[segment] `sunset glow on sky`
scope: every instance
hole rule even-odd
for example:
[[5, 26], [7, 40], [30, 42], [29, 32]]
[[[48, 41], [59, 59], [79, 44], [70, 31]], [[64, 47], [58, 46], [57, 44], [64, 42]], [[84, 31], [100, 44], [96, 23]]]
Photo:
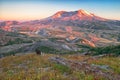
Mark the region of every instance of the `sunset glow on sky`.
[[73, 11], [81, 9], [83, 9], [87, 11], [95, 14], [102, 17], [110, 19], [115, 19], [120, 20], [120, 0], [0, 0], [0, 20], [33, 20], [45, 18], [50, 16], [54, 14], [58, 11], [64, 10], [65, 11]]

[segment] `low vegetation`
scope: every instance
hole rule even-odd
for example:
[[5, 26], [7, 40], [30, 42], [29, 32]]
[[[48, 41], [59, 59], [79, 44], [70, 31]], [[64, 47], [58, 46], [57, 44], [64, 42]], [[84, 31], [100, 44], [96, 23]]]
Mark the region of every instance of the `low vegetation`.
[[107, 54], [109, 54], [115, 56], [119, 56], [120, 54], [120, 45], [115, 45], [117, 46], [113, 46], [101, 47], [91, 48], [90, 50], [93, 54], [94, 55]]
[[[80, 71], [71, 67], [70, 67], [50, 61], [50, 58], [53, 57], [57, 56], [59, 55], [51, 54], [38, 55], [34, 54], [26, 54], [28, 55], [15, 56], [11, 56], [5, 57], [0, 59], [0, 79], [5, 80], [107, 80], [109, 79], [102, 77], [104, 76], [98, 76], [92, 73], [93, 72], [89, 72], [87, 73], [83, 71], [85, 70], [80, 70]], [[107, 57], [95, 59], [91, 58], [93, 57], [88, 56], [74, 55], [67, 54], [65, 55], [61, 55], [61, 57], [63, 57], [69, 60], [79, 62], [77, 61], [81, 62], [85, 60], [87, 60], [86, 62], [92, 65], [105, 65], [109, 66], [108, 71], [112, 73], [112, 77], [114, 77], [114, 75], [119, 75], [120, 77], [120, 71], [119, 67], [120, 63], [120, 58], [118, 57]], [[103, 71], [107, 71], [103, 69]], [[89, 61], [88, 59], [89, 57]], [[107, 75], [106, 73], [105, 75]]]
[[43, 52], [48, 53], [56, 53], [60, 52], [60, 51], [52, 47], [43, 46], [39, 46], [38, 49]]
[[114, 45], [102, 47], [93, 47], [82, 45], [76, 45], [81, 48], [82, 48], [79, 52], [81, 53], [86, 52], [90, 54], [88, 55], [99, 55], [106, 54], [112, 56], [119, 56], [120, 54], [120, 45]]
[[13, 40], [9, 40], [4, 46], [16, 44], [27, 43], [32, 43], [32, 40], [24, 40], [20, 38], [17, 38]]

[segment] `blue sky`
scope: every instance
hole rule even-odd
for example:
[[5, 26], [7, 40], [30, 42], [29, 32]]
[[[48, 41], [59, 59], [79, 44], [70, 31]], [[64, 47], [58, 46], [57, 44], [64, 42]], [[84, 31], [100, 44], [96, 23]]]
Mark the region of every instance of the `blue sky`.
[[0, 19], [3, 20], [31, 20], [40, 19], [48, 17], [52, 15], [58, 11], [64, 10], [65, 11], [73, 11], [81, 9], [83, 9], [87, 11], [95, 14], [102, 17], [110, 19], [115, 19], [120, 20], [120, 0], [0, 0]]

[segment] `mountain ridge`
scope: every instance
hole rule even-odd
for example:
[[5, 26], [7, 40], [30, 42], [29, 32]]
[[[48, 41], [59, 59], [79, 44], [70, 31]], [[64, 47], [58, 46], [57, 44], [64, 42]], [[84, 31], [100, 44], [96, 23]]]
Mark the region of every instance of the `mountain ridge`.
[[[120, 37], [119, 36], [120, 25], [120, 21], [106, 19], [95, 15], [96, 14], [88, 13], [87, 11], [80, 9], [81, 10], [73, 11], [68, 11], [70, 12], [64, 11], [59, 11], [51, 16], [40, 20], [36, 20], [23, 22], [20, 23], [18, 22], [15, 24], [11, 21], [12, 24], [5, 24], [8, 22], [0, 22], [0, 28], [4, 30], [9, 31], [28, 34], [29, 35], [33, 34], [37, 35], [42, 36], [45, 38], [50, 37], [58, 37], [66, 39], [67, 38], [73, 37], [73, 41], [69, 41], [72, 42], [74, 42], [74, 38], [76, 43], [76, 39], [81, 39], [85, 42], [84, 43], [91, 45], [89, 43], [93, 44], [97, 44], [93, 41], [91, 40], [95, 37], [93, 35], [95, 35], [99, 40], [96, 42], [99, 43], [98, 41], [101, 40], [101, 42], [106, 42], [106, 41], [110, 42], [119, 41]], [[90, 33], [90, 36], [93, 36], [93, 37], [89, 37], [89, 35]], [[86, 40], [83, 40], [84, 39]]]
[[[68, 11], [70, 12], [66, 11], [59, 11], [49, 18], [56, 19], [61, 18], [65, 18], [63, 19], [62, 20], [94, 20], [92, 19], [99, 20], [103, 20], [103, 21], [107, 20], [107, 19], [99, 17], [92, 13], [90, 13], [82, 9], [80, 9], [76, 11]], [[69, 19], [67, 19], [67, 18], [68, 18]]]
[[[4, 38], [1, 38], [0, 42], [5, 44], [3, 44], [1, 49], [5, 51], [4, 53], [6, 53], [7, 50], [5, 50], [7, 46], [8, 46], [8, 48], [13, 47], [13, 49], [10, 49], [11, 51], [15, 48], [16, 48], [18, 47], [18, 50], [19, 52], [19, 45], [18, 44], [17, 47], [15, 47], [14, 46], [14, 44], [17, 44], [19, 39], [21, 44], [22, 42], [24, 45], [27, 41], [28, 42], [32, 43], [31, 45], [26, 47], [26, 46], [23, 45], [23, 46], [20, 50], [27, 52], [28, 51], [32, 51], [37, 47], [41, 45], [42, 49], [47, 47], [48, 49], [58, 51], [58, 52], [62, 50], [62, 53], [66, 53], [66, 51], [81, 51], [86, 53], [89, 51], [82, 47], [77, 46], [80, 45], [94, 47], [100, 47], [112, 45], [119, 45], [120, 43], [120, 21], [105, 19], [95, 15], [91, 13], [89, 13], [83, 10], [79, 10], [77, 11], [69, 11], [71, 12], [64, 11], [60, 11], [54, 14], [49, 17], [39, 20], [28, 21], [24, 22], [16, 22], [8, 21], [0, 22], [0, 29], [6, 30], [4, 31], [8, 32], [8, 34], [4, 34], [6, 33], [3, 31], [1, 31], [0, 38], [1, 36]], [[22, 35], [16, 36], [17, 35], [16, 33], [21, 33], [26, 35], [30, 38], [26, 41], [24, 40], [28, 37], [26, 37]], [[9, 33], [9, 32], [15, 32], [13, 33]], [[9, 44], [13, 44], [11, 45], [9, 46]], [[26, 43], [28, 44], [30, 43]], [[6, 43], [7, 45], [6, 47]], [[9, 34], [11, 35], [8, 35]], [[24, 37], [21, 37], [22, 36]], [[52, 48], [54, 49], [51, 49]]]

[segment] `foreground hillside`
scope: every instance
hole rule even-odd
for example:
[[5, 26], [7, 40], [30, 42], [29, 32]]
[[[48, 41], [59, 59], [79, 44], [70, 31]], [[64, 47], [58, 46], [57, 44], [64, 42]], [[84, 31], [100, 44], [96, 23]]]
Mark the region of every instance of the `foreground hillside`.
[[33, 53], [34, 54], [29, 54], [17, 56], [11, 56], [5, 57], [0, 59], [0, 80], [119, 80], [120, 78], [120, 57], [102, 57], [98, 56], [94, 57], [88, 56], [84, 56], [79, 54], [69, 55], [71, 54], [62, 55], [48, 54], [41, 55], [37, 55]]

